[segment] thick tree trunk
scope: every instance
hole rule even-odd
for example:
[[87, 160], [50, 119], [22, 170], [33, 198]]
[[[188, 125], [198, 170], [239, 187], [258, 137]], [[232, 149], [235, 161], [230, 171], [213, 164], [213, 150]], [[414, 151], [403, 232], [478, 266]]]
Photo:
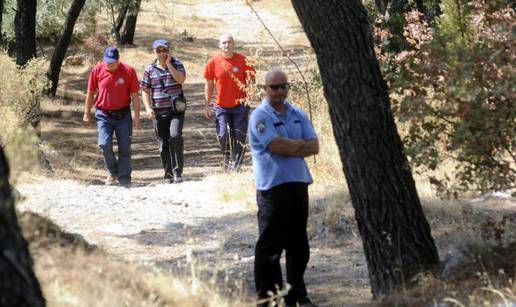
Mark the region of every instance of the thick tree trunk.
[[137, 0], [130, 6], [128, 12], [123, 32], [121, 35], [121, 39], [120, 40], [121, 44], [133, 44], [134, 40], [134, 36], [136, 27], [137, 19], [140, 8], [141, 2], [141, 0]]
[[390, 108], [388, 93], [374, 52], [371, 30], [366, 11], [360, 0], [291, 0], [316, 53], [336, 139], [338, 146], [367, 260], [372, 291], [375, 298], [388, 294], [407, 283], [412, 276], [439, 263], [439, 257], [418, 197], [414, 182]]
[[52, 84], [51, 83], [50, 95], [55, 97], [58, 84], [60, 71], [66, 52], [71, 40], [75, 24], [85, 3], [85, 0], [74, 0], [72, 3], [68, 13], [62, 33], [55, 47], [52, 57], [47, 75]]
[[21, 306], [34, 307], [45, 306], [45, 301], [42, 295], [39, 283], [33, 272], [33, 263], [28, 250], [27, 243], [21, 234], [15, 211], [14, 204], [8, 179], [9, 173], [9, 168], [2, 149], [0, 147], [0, 306], [4, 307], [13, 306]]
[[28, 61], [36, 56], [36, 18], [37, 0], [17, 0], [17, 8], [15, 16], [15, 33], [16, 41], [15, 45], [16, 59], [16, 63], [21, 66], [26, 64]]

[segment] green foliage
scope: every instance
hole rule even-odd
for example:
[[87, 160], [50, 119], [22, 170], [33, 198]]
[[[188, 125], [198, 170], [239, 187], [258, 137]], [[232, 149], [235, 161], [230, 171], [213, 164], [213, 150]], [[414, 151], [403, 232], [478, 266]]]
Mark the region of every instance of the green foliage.
[[[451, 38], [448, 42], [460, 45], [465, 44], [469, 44], [473, 34], [473, 30], [471, 26], [472, 2], [467, 0], [442, 0], [441, 7], [443, 13], [438, 22], [439, 32], [441, 36], [447, 36]], [[460, 48], [458, 46], [453, 48]]]
[[[442, 172], [429, 179], [443, 195], [468, 190], [498, 190], [512, 188], [516, 179], [516, 155], [515, 151], [516, 111], [515, 77], [513, 64], [515, 60], [515, 38], [514, 9], [504, 5], [503, 1], [475, 0], [464, 6], [459, 5], [454, 8], [453, 4], [466, 4], [460, 0], [444, 0], [443, 5], [443, 14], [437, 21], [438, 28], [431, 28], [422, 21], [422, 16], [417, 11], [406, 14], [407, 24], [404, 30], [404, 35], [411, 49], [397, 53], [387, 51], [380, 45], [375, 49], [383, 65], [384, 73], [392, 92], [393, 109], [403, 129], [404, 144], [411, 161], [418, 171], [424, 173], [435, 170], [445, 162], [448, 167], [441, 167]], [[382, 30], [375, 30], [377, 42], [389, 40], [391, 34]]]
[[[43, 1], [38, 1], [37, 5], [36, 22], [36, 38], [54, 41], [58, 38], [62, 30], [69, 9], [73, 0], [47, 0]], [[83, 9], [79, 18], [79, 22], [80, 26], [76, 28], [74, 39], [81, 39], [94, 33], [96, 27], [95, 14], [99, 12], [100, 2], [95, 1], [87, 1]], [[13, 43], [15, 39], [14, 24], [16, 5], [16, 0], [4, 0], [3, 30], [5, 38], [4, 45], [8, 46]]]
[[2, 119], [0, 122], [0, 144], [4, 149], [13, 168], [13, 174], [15, 176], [20, 171], [28, 169], [35, 165], [36, 157], [36, 151], [34, 145], [37, 136], [31, 125], [34, 121], [39, 121], [39, 107], [41, 94], [48, 86], [48, 80], [45, 73], [46, 69], [43, 59], [34, 59], [22, 68], [18, 68], [15, 62], [2, 51], [0, 54], [0, 63], [3, 72], [0, 76], [0, 114], [2, 114]]

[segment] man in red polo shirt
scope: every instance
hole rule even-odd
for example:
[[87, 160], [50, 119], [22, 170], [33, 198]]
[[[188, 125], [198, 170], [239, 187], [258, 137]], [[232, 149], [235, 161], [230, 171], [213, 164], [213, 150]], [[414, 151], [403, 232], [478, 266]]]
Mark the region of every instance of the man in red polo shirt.
[[[205, 68], [204, 76], [206, 80], [205, 93], [206, 106], [205, 111], [205, 115], [207, 119], [211, 119], [214, 111], [215, 115], [217, 135], [221, 149], [224, 155], [224, 165], [231, 171], [236, 171], [243, 159], [245, 152], [245, 145], [247, 130], [249, 110], [249, 106], [245, 104], [247, 95], [244, 89], [249, 82], [254, 82], [255, 71], [252, 65], [248, 64], [245, 56], [241, 54], [234, 52], [235, 46], [234, 40], [232, 36], [226, 34], [221, 37], [219, 43], [220, 53], [212, 57], [208, 62]], [[215, 82], [217, 92], [216, 103], [213, 107], [213, 111], [210, 107], [214, 88]]]
[[[122, 186], [131, 186], [131, 149], [132, 121], [130, 103], [133, 102], [135, 128], [140, 130], [140, 121], [139, 84], [136, 73], [132, 67], [119, 61], [119, 53], [117, 48], [108, 46], [105, 50], [103, 63], [97, 64], [90, 73], [83, 117], [83, 122], [92, 122], [92, 117], [90, 112], [92, 105], [96, 108], [95, 117], [97, 121], [98, 133], [98, 144], [101, 149], [108, 174], [106, 184], [111, 185], [118, 181]], [[118, 143], [118, 161], [113, 151], [113, 132], [116, 136]]]

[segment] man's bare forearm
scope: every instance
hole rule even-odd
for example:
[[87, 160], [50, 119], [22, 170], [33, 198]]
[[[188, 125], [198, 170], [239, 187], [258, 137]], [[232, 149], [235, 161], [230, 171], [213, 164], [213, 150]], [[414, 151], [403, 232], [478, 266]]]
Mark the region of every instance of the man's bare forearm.
[[89, 90], [88, 89], [85, 100], [84, 113], [90, 113], [92, 107], [94, 103], [94, 95], [95, 93]]
[[318, 154], [319, 152], [319, 144], [318, 139], [314, 139], [308, 141], [296, 151], [293, 155], [293, 156], [300, 157], [307, 157]]
[[211, 102], [211, 98], [213, 94], [213, 88], [214, 84], [212, 80], [207, 80], [205, 86], [205, 97], [206, 105], [209, 106]]
[[148, 89], [143, 89], [142, 92], [142, 101], [144, 105], [146, 111], [149, 112], [152, 110], [150, 100], [151, 100], [150, 95], [150, 90]]
[[287, 156], [292, 156], [305, 144], [304, 140], [299, 140], [291, 139], [287, 138], [277, 137], [268, 145], [268, 148], [272, 153]]
[[169, 62], [167, 62], [167, 66], [172, 76], [179, 84], [183, 84], [185, 81], [186, 77], [185, 73], [182, 72], [178, 70]]
[[140, 102], [138, 94], [138, 92], [136, 92], [131, 94], [131, 99], [132, 101], [134, 114], [135, 118], [140, 118]]

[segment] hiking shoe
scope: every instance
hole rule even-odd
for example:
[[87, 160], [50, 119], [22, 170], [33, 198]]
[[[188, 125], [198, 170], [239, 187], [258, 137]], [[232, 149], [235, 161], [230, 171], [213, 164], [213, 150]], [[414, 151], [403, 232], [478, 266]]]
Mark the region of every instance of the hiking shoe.
[[118, 183], [118, 178], [117, 176], [109, 175], [108, 175], [105, 181], [105, 185], [110, 186], [117, 185]]
[[172, 183], [174, 183], [174, 176], [171, 174], [167, 172], [164, 176], [163, 179], [164, 177], [165, 182]]
[[300, 299], [294, 304], [287, 304], [286, 307], [297, 307], [295, 306], [304, 307], [317, 307], [317, 305], [313, 304], [309, 298], [307, 297], [305, 297]]
[[180, 174], [174, 174], [173, 178], [173, 182], [175, 183], [179, 183], [183, 182], [183, 180]]
[[120, 187], [121, 186], [125, 188], [130, 188], [131, 186], [131, 182], [122, 182], [124, 183], [120, 183]]

